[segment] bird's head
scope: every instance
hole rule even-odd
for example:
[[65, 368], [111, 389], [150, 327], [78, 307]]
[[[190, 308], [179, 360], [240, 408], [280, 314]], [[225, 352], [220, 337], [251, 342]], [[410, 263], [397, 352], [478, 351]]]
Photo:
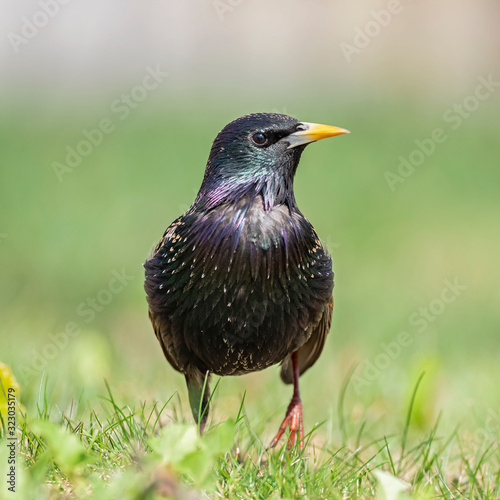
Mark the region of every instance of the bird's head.
[[206, 206], [215, 206], [223, 202], [234, 202], [246, 195], [253, 197], [262, 193], [265, 207], [269, 209], [279, 203], [294, 203], [293, 190], [293, 179], [302, 152], [307, 144], [325, 138], [350, 132], [342, 128], [299, 121], [286, 115], [273, 113], [258, 113], [243, 116], [226, 125], [218, 134], [213, 144], [207, 164], [205, 176], [196, 201]]

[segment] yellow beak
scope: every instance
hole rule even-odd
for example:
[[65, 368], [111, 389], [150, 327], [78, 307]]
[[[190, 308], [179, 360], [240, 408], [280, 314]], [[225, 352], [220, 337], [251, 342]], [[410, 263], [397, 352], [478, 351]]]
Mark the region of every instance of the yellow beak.
[[304, 122], [300, 122], [303, 129], [291, 134], [286, 138], [290, 144], [288, 149], [301, 145], [307, 144], [322, 139], [350, 133], [348, 130], [333, 126]]

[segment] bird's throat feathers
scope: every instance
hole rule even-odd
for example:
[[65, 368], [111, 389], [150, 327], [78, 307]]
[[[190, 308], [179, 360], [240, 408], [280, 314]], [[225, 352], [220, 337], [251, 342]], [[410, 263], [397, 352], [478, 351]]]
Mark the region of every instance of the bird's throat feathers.
[[233, 204], [247, 199], [250, 206], [257, 197], [262, 196], [264, 210], [268, 211], [279, 205], [285, 205], [292, 209], [296, 207], [293, 185], [293, 181], [299, 158], [294, 158], [294, 162], [288, 162], [275, 167], [240, 167], [236, 165], [232, 168], [214, 168], [209, 161], [203, 182], [194, 204], [199, 209], [208, 210], [225, 203]]
[[290, 209], [296, 206], [293, 189], [293, 184], [287, 185], [280, 179], [272, 178], [262, 178], [249, 180], [249, 181], [229, 179], [224, 182], [219, 182], [213, 185], [203, 186], [195, 202], [195, 206], [202, 209], [209, 210], [214, 208], [222, 204], [238, 204], [243, 201], [250, 206], [257, 197], [262, 196], [264, 210], [268, 211], [273, 209], [276, 205], [287, 205]]

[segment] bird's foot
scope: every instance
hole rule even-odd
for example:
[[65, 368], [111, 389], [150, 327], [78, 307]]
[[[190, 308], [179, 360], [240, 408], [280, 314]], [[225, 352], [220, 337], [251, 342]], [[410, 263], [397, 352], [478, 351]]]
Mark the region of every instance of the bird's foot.
[[303, 439], [304, 435], [303, 430], [303, 407], [299, 398], [293, 397], [287, 410], [286, 415], [280, 426], [278, 432], [271, 442], [270, 447], [276, 446], [286, 429], [290, 428], [290, 434], [288, 442], [288, 449], [291, 449], [296, 443], [298, 437], [298, 441], [301, 451], [304, 447]]

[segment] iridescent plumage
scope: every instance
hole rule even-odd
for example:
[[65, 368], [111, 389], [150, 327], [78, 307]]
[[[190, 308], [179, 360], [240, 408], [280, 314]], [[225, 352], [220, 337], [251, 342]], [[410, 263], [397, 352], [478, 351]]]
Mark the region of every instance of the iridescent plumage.
[[[239, 118], [224, 128], [214, 142], [199, 193], [190, 209], [171, 224], [151, 257], [146, 262], [146, 289], [151, 321], [167, 359], [175, 369], [185, 374], [194, 417], [203, 429], [207, 417], [209, 389], [205, 381], [205, 374], [237, 375], [259, 370], [282, 362], [282, 380], [287, 383], [293, 383], [292, 353], [297, 352], [298, 369], [301, 374], [314, 363], [322, 351], [330, 325], [333, 307], [333, 276], [331, 258], [321, 243], [313, 227], [298, 209], [293, 192], [293, 179], [304, 145], [292, 147], [286, 138], [303, 129], [302, 123], [285, 115], [257, 114]], [[252, 143], [256, 132], [264, 134], [269, 143], [265, 148]]]

